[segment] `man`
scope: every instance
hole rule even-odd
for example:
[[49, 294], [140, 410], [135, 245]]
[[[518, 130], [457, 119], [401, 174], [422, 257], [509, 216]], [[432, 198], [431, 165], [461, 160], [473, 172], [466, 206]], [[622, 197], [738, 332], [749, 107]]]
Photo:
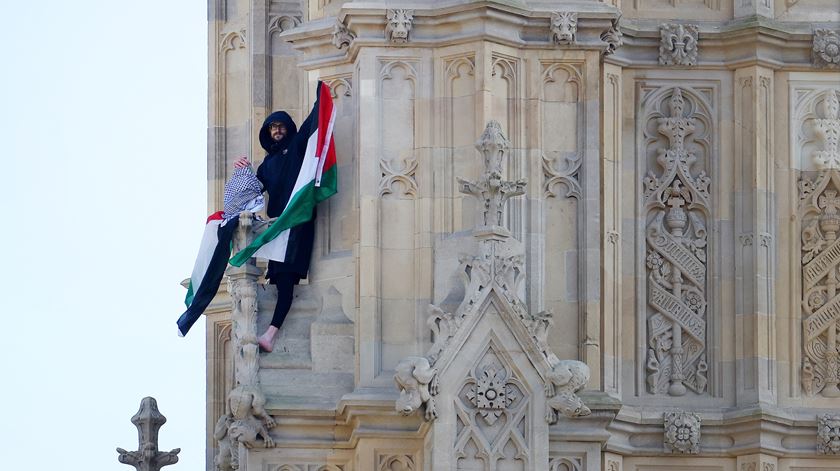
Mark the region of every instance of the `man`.
[[[257, 177], [268, 194], [267, 214], [271, 219], [280, 216], [290, 199], [305, 154], [307, 136], [298, 133], [294, 121], [286, 112], [278, 111], [269, 115], [264, 122], [259, 133], [260, 144], [268, 153], [257, 171]], [[272, 352], [275, 338], [291, 306], [294, 287], [302, 279], [307, 277], [313, 245], [315, 213], [308, 222], [292, 227], [289, 231], [284, 261], [270, 260], [266, 276], [271, 284], [276, 285], [278, 292], [278, 298], [270, 326], [258, 339], [259, 347], [266, 352]], [[251, 165], [246, 156], [234, 162], [234, 169], [242, 169]]]

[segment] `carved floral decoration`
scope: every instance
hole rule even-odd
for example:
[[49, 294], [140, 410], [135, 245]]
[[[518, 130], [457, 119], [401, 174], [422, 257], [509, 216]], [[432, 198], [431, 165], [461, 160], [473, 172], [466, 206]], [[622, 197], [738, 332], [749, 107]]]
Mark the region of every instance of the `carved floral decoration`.
[[[688, 140], [698, 129], [699, 125], [680, 88], [673, 88], [666, 108], [663, 103], [667, 95], [660, 95], [660, 101], [648, 117], [649, 130], [655, 122], [657, 133], [667, 138], [667, 144], [658, 148], [656, 162], [663, 171], [659, 174], [649, 171], [643, 182], [647, 223], [646, 227], [648, 284], [647, 302], [651, 310], [647, 319], [648, 353], [646, 363], [648, 391], [653, 394], [685, 395], [688, 388], [699, 394], [706, 390], [708, 366], [706, 359], [706, 319], [707, 235], [706, 224], [710, 203], [709, 187], [711, 180], [700, 167], [698, 158]], [[652, 132], [645, 130], [650, 143], [658, 142]]]
[[812, 62], [819, 67], [836, 68], [840, 67], [840, 32], [826, 29], [815, 29], [814, 32], [812, 50]]
[[840, 454], [840, 415], [836, 414], [834, 415], [824, 414], [818, 417], [818, 432], [817, 449], [820, 454], [833, 455]]
[[691, 454], [695, 454], [699, 453], [701, 419], [698, 414], [682, 411], [664, 413], [664, 419], [665, 433], [664, 440], [666, 451], [673, 453]]
[[699, 27], [696, 25], [680, 24], [662, 24], [660, 27], [660, 40], [659, 63], [663, 65], [675, 65], [692, 66], [697, 64], [698, 56], [698, 45]]

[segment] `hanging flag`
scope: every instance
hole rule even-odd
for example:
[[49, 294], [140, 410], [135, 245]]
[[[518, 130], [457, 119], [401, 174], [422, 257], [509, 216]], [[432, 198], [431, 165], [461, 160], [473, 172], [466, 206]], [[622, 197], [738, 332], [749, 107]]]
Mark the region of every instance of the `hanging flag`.
[[230, 256], [233, 233], [238, 224], [238, 216], [226, 221], [221, 210], [208, 217], [197, 258], [191, 275], [185, 302], [187, 309], [180, 317], [177, 322], [179, 336], [185, 336], [193, 325], [203, 313], [216, 294], [227, 266], [227, 260]]
[[303, 161], [288, 203], [279, 217], [247, 247], [234, 255], [229, 262], [235, 266], [240, 266], [253, 256], [257, 256], [283, 262], [290, 228], [309, 221], [312, 217], [315, 206], [337, 192], [337, 171], [333, 132], [336, 114], [329, 87], [320, 80], [317, 85], [316, 101], [312, 111], [298, 132], [307, 138]]

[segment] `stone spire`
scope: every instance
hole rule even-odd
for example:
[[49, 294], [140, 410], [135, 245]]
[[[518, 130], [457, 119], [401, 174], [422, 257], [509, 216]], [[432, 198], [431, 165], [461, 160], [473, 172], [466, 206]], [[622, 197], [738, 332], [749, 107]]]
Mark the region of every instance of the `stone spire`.
[[160, 427], [166, 422], [166, 418], [159, 412], [155, 398], [146, 397], [141, 400], [140, 408], [130, 421], [137, 427], [139, 438], [139, 447], [137, 451], [127, 451], [121, 448], [117, 448], [119, 462], [136, 467], [136, 471], [158, 471], [164, 466], [178, 463], [179, 447], [166, 453], [158, 450], [158, 436]]

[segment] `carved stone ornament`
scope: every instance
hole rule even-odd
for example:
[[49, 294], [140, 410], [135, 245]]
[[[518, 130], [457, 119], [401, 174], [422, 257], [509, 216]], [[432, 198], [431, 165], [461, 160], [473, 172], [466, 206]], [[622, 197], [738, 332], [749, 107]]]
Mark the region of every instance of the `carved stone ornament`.
[[617, 18], [612, 21], [611, 27], [600, 35], [600, 39], [607, 44], [604, 53], [606, 55], [610, 55], [615, 53], [619, 47], [623, 46], [623, 35], [620, 29], [619, 24], [620, 18]]
[[826, 29], [815, 29], [813, 37], [812, 56], [812, 60], [813, 64], [819, 67], [834, 68], [840, 68], [840, 32]]
[[558, 11], [551, 14], [550, 25], [551, 39], [555, 44], [564, 45], [570, 45], [575, 43], [576, 39], [578, 13], [569, 11]]
[[[494, 461], [498, 459], [496, 469], [523, 469], [517, 461], [528, 455], [531, 436], [526, 418], [531, 408], [531, 398], [527, 388], [501, 351], [497, 344], [491, 341], [479, 356], [477, 362], [469, 370], [454, 399], [456, 428], [455, 451], [457, 456], [485, 456]], [[509, 448], [509, 452], [505, 452], [504, 448]], [[472, 453], [467, 448], [473, 448]]]
[[137, 427], [139, 439], [139, 446], [137, 451], [127, 451], [121, 448], [117, 448], [119, 462], [136, 467], [136, 471], [158, 471], [165, 466], [177, 463], [180, 449], [175, 449], [168, 452], [158, 451], [158, 437], [161, 426], [166, 423], [166, 418], [159, 412], [155, 398], [146, 397], [141, 400], [140, 408], [137, 413], [131, 418], [131, 422]]
[[386, 19], [385, 36], [390, 42], [399, 44], [408, 42], [413, 25], [413, 18], [414, 10], [408, 9], [388, 9], [386, 12]]
[[334, 26], [332, 42], [336, 48], [341, 49], [345, 47], [349, 47], [356, 36], [342, 21], [336, 19], [336, 22]]
[[399, 362], [395, 369], [394, 379], [401, 395], [396, 402], [396, 411], [403, 415], [410, 415], [425, 405], [425, 412], [424, 416], [427, 421], [433, 421], [437, 416], [434, 398], [438, 393], [438, 383], [437, 370], [431, 366], [429, 360], [423, 357], [407, 357]]
[[840, 317], [840, 295], [838, 291], [840, 263], [840, 191], [840, 173], [836, 170], [822, 171], [814, 184], [814, 189], [802, 203], [802, 258], [804, 359], [803, 364], [803, 389], [807, 395], [821, 394], [826, 397], [840, 397], [840, 347], [837, 340], [838, 321]]
[[[218, 453], [214, 460], [218, 470], [225, 471], [239, 468], [239, 444], [249, 449], [261, 445], [267, 448], [274, 447], [274, 442], [268, 431], [275, 426], [275, 422], [265, 409], [266, 399], [261, 389], [259, 378], [259, 350], [256, 333], [257, 307], [257, 279], [260, 273], [252, 264], [247, 263], [240, 267], [232, 267], [228, 270], [229, 290], [232, 300], [232, 312], [235, 386], [228, 395], [226, 403], [226, 413], [219, 418], [214, 429], [214, 436], [217, 441]], [[239, 224], [234, 235], [235, 250], [246, 247], [253, 234], [253, 214], [244, 211], [240, 216]]]
[[698, 41], [699, 29], [698, 25], [682, 24], [662, 24], [660, 27], [660, 38], [659, 63], [663, 65], [674, 65], [693, 66], [697, 64], [698, 56]]
[[545, 393], [547, 398], [546, 419], [549, 424], [557, 423], [557, 413], [559, 412], [570, 418], [586, 416], [592, 414], [590, 410], [575, 393], [584, 387], [590, 378], [590, 369], [585, 363], [575, 360], [558, 360], [552, 356], [552, 370], [547, 376], [545, 386]]
[[672, 453], [691, 454], [695, 454], [699, 453], [701, 420], [699, 414], [682, 411], [668, 412], [664, 414], [664, 425], [665, 429], [664, 438], [664, 442], [666, 451]]
[[709, 188], [711, 180], [704, 171], [698, 169], [697, 157], [691, 150], [686, 139], [696, 131], [696, 119], [689, 110], [680, 88], [673, 88], [669, 100], [665, 94], [656, 106], [660, 109], [649, 114], [649, 122], [657, 124], [656, 131], [667, 138], [667, 145], [659, 148], [656, 162], [663, 170], [659, 176], [649, 171], [643, 182], [647, 224], [646, 232], [647, 248], [646, 262], [648, 277], [647, 303], [652, 310], [647, 319], [648, 353], [646, 363], [648, 391], [653, 394], [685, 395], [688, 388], [699, 394], [706, 390], [708, 367], [706, 360], [706, 321], [707, 233], [705, 221], [709, 213]]
[[564, 163], [560, 169], [555, 168], [555, 163], [561, 160], [562, 156], [555, 159], [550, 159], [543, 155], [542, 158], [542, 165], [545, 178], [544, 187], [544, 197], [546, 198], [559, 196], [558, 188], [565, 188], [565, 197], [572, 197], [580, 199], [581, 195], [581, 189], [578, 179], [578, 175], [582, 161], [578, 153], [573, 153], [564, 157]]
[[502, 133], [500, 123], [490, 120], [476, 145], [479, 151], [484, 155], [485, 167], [485, 172], [480, 180], [474, 183], [457, 177], [462, 193], [473, 195], [483, 203], [483, 211], [482, 220], [485, 227], [492, 228], [501, 228], [501, 224], [504, 205], [509, 198], [524, 194], [524, 188], [527, 183], [527, 179], [520, 179], [515, 182], [502, 180], [501, 163], [501, 158], [510, 149], [511, 144]]
[[840, 414], [830, 415], [826, 413], [818, 417], [818, 434], [817, 447], [818, 453], [828, 455], [836, 455], [840, 454]]

